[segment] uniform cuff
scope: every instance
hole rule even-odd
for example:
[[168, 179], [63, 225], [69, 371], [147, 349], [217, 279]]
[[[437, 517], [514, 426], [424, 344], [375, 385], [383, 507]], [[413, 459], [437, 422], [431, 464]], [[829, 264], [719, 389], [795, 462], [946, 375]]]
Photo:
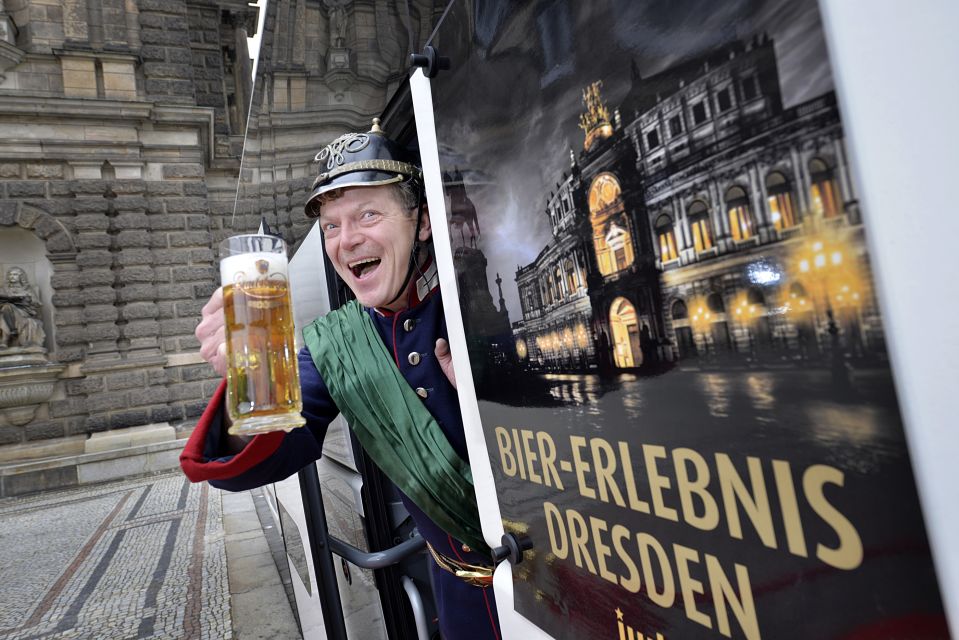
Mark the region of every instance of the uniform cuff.
[[222, 414], [227, 381], [223, 379], [203, 413], [179, 458], [181, 468], [188, 479], [194, 482], [229, 479], [244, 473], [264, 461], [278, 449], [285, 433], [281, 431], [255, 436], [238, 454], [220, 457], [208, 457], [208, 453], [216, 456], [217, 446], [224, 435]]

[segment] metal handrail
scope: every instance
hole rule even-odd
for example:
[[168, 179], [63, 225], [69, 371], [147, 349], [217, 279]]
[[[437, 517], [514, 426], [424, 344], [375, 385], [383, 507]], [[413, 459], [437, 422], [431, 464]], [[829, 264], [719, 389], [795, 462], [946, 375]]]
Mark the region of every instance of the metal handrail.
[[380, 569], [397, 564], [404, 559], [425, 548], [427, 542], [417, 533], [415, 536], [399, 544], [384, 550], [371, 552], [366, 552], [352, 545], [333, 536], [329, 536], [329, 547], [332, 552], [345, 559], [356, 566], [367, 569]]

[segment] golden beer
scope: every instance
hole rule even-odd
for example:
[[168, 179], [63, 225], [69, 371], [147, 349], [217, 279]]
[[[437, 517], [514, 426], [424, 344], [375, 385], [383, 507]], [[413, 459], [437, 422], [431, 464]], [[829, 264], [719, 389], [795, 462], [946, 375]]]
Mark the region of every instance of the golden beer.
[[[226, 256], [221, 262], [227, 349], [227, 410], [232, 423], [229, 432], [235, 435], [247, 435], [295, 428], [306, 423], [300, 414], [302, 407], [294, 333], [294, 326], [285, 253], [269, 253], [262, 250]], [[242, 238], [268, 239], [282, 245], [282, 241], [268, 236], [239, 236], [225, 240], [243, 248]], [[254, 249], [263, 249], [265, 241], [254, 243]]]

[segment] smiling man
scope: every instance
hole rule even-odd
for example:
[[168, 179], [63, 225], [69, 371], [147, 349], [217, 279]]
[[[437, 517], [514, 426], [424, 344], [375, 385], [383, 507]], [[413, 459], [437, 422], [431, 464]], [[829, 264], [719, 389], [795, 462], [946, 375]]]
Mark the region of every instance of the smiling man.
[[[420, 171], [403, 149], [385, 136], [375, 120], [370, 132], [344, 134], [316, 155], [322, 169], [306, 206], [306, 216], [319, 219], [326, 251], [336, 271], [358, 298], [304, 328], [305, 349], [298, 354], [306, 427], [256, 436], [248, 440], [227, 436], [222, 383], [181, 455], [181, 465], [188, 478], [228, 490], [242, 490], [284, 479], [320, 457], [328, 424], [342, 412], [365, 450], [400, 489], [407, 508], [428, 545], [440, 630], [444, 639], [500, 639], [497, 615], [491, 590], [492, 572], [489, 551], [481, 535], [451, 361]], [[207, 303], [196, 331], [203, 357], [222, 375], [226, 369], [222, 293], [218, 290]]]

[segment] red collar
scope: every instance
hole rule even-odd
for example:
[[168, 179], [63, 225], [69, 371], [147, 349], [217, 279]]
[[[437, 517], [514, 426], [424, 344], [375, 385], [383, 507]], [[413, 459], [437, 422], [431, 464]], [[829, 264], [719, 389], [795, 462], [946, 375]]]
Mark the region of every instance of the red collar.
[[[437, 290], [439, 285], [436, 262], [431, 254], [429, 255], [426, 262], [419, 271], [420, 275], [415, 282], [415, 286], [411, 285], [408, 290], [407, 295], [409, 299], [409, 303], [406, 309], [401, 310], [401, 312], [413, 308], [417, 306], [428, 298]], [[389, 317], [397, 313], [387, 309], [375, 308], [376, 313], [385, 317]]]

